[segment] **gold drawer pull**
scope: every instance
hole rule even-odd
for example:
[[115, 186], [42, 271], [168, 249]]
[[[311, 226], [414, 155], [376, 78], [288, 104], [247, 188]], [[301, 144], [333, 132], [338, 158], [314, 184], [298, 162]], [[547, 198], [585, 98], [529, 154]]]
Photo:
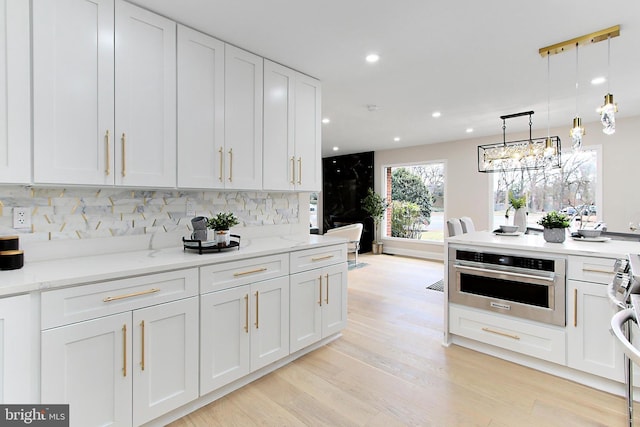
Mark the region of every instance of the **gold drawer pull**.
[[126, 377], [127, 375], [127, 328], [125, 323], [122, 328], [123, 336], [123, 369], [122, 367], [123, 376]]
[[140, 366], [141, 364], [141, 370], [144, 371], [145, 369], [145, 324], [144, 320], [140, 323], [141, 329], [141, 361]]
[[302, 184], [301, 180], [302, 176], [302, 159], [303, 158], [299, 157], [298, 162], [299, 166], [299, 170], [297, 183], [300, 184]]
[[499, 335], [517, 340], [520, 340], [520, 337], [516, 335], [508, 334], [503, 332], [497, 331], [487, 328], [482, 328], [483, 331]]
[[333, 255], [326, 255], [326, 256], [311, 258], [311, 261], [316, 262], [314, 261], [319, 261], [333, 258], [335, 256]]
[[295, 157], [291, 157], [291, 179], [290, 184], [295, 184]]
[[147, 290], [133, 293], [115, 296], [113, 297], [109, 296], [103, 299], [103, 302], [108, 302], [129, 298], [158, 292], [161, 290], [158, 288], [152, 288]]
[[256, 304], [256, 316], [255, 325], [256, 329], [259, 329], [259, 292], [257, 291], [255, 292]]
[[245, 324], [244, 329], [247, 334], [249, 331], [249, 295], [247, 294], [246, 293], [244, 297], [245, 301]]
[[267, 268], [265, 267], [264, 267], [256, 269], [242, 272], [239, 272], [233, 274], [234, 277], [238, 277], [246, 275], [251, 274], [262, 272], [267, 270]]
[[228, 178], [229, 182], [232, 182], [233, 168], [233, 152], [231, 147], [228, 152], [229, 156], [229, 176]]
[[218, 178], [221, 183], [223, 180], [223, 166], [224, 158], [223, 149], [224, 148], [220, 147], [218, 153], [219, 151], [219, 176]]
[[320, 308], [322, 305], [322, 275], [320, 275], [319, 278], [319, 301], [318, 301]]
[[123, 131], [121, 139], [122, 157], [122, 161], [121, 159], [122, 165], [122, 172], [121, 170], [122, 177], [126, 177], [126, 135]]
[[110, 131], [106, 130], [105, 136], [106, 158], [105, 162], [106, 164], [105, 174], [108, 176], [110, 175]]
[[601, 273], [614, 275], [614, 271], [612, 270], [608, 270], [593, 268], [583, 268], [582, 271], [584, 272], [586, 272]]

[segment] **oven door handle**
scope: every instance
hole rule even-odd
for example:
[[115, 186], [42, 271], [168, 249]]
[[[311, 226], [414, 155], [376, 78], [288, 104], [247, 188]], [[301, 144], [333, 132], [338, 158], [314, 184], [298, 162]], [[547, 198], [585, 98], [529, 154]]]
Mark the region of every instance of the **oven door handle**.
[[532, 280], [548, 282], [551, 284], [556, 280], [552, 277], [544, 277], [526, 274], [520, 273], [508, 272], [504, 272], [500, 270], [494, 270], [476, 267], [465, 266], [459, 265], [455, 265], [455, 267], [458, 271], [462, 271], [477, 272], [491, 275], [491, 276], [495, 277], [499, 275], [523, 279], [528, 279]]

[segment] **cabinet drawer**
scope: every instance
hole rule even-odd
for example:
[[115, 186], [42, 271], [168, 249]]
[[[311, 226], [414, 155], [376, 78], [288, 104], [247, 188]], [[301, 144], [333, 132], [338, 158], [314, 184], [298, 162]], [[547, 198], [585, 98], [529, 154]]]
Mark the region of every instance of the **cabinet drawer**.
[[288, 254], [279, 254], [270, 256], [258, 257], [252, 259], [216, 264], [200, 268], [200, 292], [203, 293], [231, 288], [237, 286], [287, 275], [289, 274], [289, 261]]
[[54, 327], [140, 308], [197, 295], [198, 291], [198, 273], [196, 268], [102, 282], [93, 284], [43, 292], [41, 301], [42, 309], [42, 330]]
[[291, 273], [296, 273], [339, 263], [347, 261], [347, 249], [346, 244], [340, 244], [325, 247], [296, 251], [290, 253]]
[[563, 365], [566, 363], [566, 353], [565, 334], [564, 330], [549, 326], [535, 325], [531, 323], [511, 319], [500, 315], [490, 314], [476, 310], [450, 305], [449, 310], [449, 316], [450, 332], [474, 340]]
[[606, 284], [610, 283], [614, 276], [614, 270], [613, 270], [615, 259], [611, 258], [604, 258], [577, 256], [570, 256], [568, 259], [568, 267], [567, 278], [575, 280], [597, 283]]

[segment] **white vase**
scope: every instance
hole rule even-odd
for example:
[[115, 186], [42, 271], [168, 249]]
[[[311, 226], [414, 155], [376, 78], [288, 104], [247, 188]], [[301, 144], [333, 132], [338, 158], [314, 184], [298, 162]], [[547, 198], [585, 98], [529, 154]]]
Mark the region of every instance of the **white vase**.
[[527, 226], [526, 208], [519, 208], [519, 209], [515, 209], [513, 220], [513, 225], [518, 227], [518, 232], [526, 232]]

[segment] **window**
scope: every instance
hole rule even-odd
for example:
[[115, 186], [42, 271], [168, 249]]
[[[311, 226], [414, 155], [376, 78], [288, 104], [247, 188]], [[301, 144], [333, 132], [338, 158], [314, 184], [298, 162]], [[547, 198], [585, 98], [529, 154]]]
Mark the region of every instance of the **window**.
[[417, 165], [404, 165], [385, 168], [386, 184], [386, 198], [390, 203], [383, 234], [388, 237], [426, 241], [442, 242], [444, 238], [444, 222], [443, 218], [444, 196], [444, 169], [445, 165], [442, 161]]
[[578, 151], [562, 154], [562, 168], [545, 170], [525, 170], [510, 172], [499, 172], [493, 174], [493, 229], [502, 224], [511, 224], [513, 220], [513, 209], [509, 209], [509, 194], [519, 197], [525, 196], [527, 209], [527, 226], [540, 227], [537, 222], [545, 213], [554, 210], [567, 214], [572, 219], [572, 226], [578, 227], [581, 223], [586, 226], [595, 224], [602, 216], [599, 208], [601, 195], [599, 190], [600, 174], [598, 148], [583, 148]]

